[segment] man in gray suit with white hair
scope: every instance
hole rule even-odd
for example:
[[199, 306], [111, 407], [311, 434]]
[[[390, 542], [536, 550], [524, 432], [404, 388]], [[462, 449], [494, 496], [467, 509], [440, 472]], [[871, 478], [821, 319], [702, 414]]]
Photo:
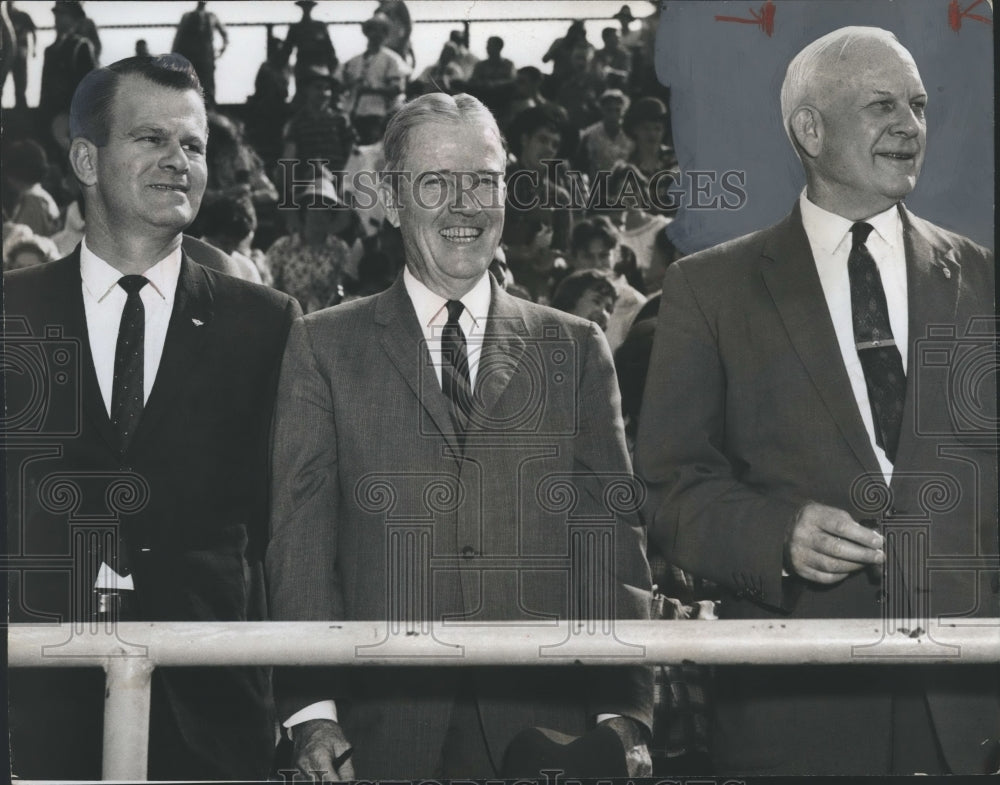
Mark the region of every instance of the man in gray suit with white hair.
[[[772, 227], [680, 260], [667, 271], [640, 426], [636, 468], [648, 487], [647, 520], [652, 536], [679, 566], [725, 587], [724, 615], [730, 618], [874, 618], [872, 641], [858, 641], [857, 656], [878, 656], [880, 636], [904, 635], [940, 617], [997, 617], [996, 433], [981, 431], [996, 421], [994, 390], [979, 389], [966, 398], [959, 380], [963, 357], [992, 344], [982, 319], [993, 314], [993, 253], [913, 215], [901, 204], [916, 183], [925, 155], [927, 97], [914, 59], [891, 33], [875, 28], [848, 26], [806, 45], [789, 66], [781, 94], [783, 124], [805, 170], [807, 185], [787, 219]], [[727, 668], [719, 670], [714, 750], [719, 773], [803, 774], [982, 773], [997, 768], [997, 669], [971, 665], [937, 667], [848, 666]]]
[[[401, 629], [426, 632], [428, 623], [461, 620], [483, 624], [484, 634], [498, 634], [500, 622], [545, 623], [560, 619], [614, 620], [649, 616], [649, 584], [610, 351], [596, 325], [507, 295], [487, 271], [501, 238], [504, 216], [506, 151], [494, 118], [476, 98], [435, 93], [405, 105], [389, 123], [385, 138], [386, 170], [380, 190], [388, 218], [401, 231], [406, 267], [393, 286], [381, 294], [311, 314], [293, 325], [282, 368], [274, 436], [272, 532], [267, 564], [273, 618], [285, 620], [378, 620]], [[538, 726], [577, 736], [593, 724], [617, 746], [621, 774], [648, 775], [651, 767], [646, 745], [652, 702], [651, 672], [643, 667], [424, 668], [411, 666], [395, 669], [357, 667], [279, 672], [275, 685], [281, 718], [294, 737], [294, 764], [304, 773], [321, 770], [340, 779], [491, 778], [500, 774], [507, 745], [523, 729]], [[537, 769], [513, 771], [512, 776], [541, 776]], [[594, 777], [614, 774], [612, 768], [584, 772]]]

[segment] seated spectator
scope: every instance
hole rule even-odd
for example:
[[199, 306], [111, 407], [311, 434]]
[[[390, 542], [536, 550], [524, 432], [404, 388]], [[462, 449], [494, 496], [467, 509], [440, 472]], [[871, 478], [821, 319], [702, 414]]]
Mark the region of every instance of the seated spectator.
[[61, 228], [60, 211], [54, 199], [41, 185], [49, 170], [48, 159], [44, 150], [39, 144], [30, 139], [12, 142], [4, 155], [3, 177], [5, 182], [6, 198], [11, 199], [13, 204], [10, 214], [10, 221], [28, 226], [34, 234], [49, 237]]
[[535, 210], [506, 225], [503, 233], [507, 263], [516, 283], [525, 289], [533, 301], [543, 304], [549, 304], [554, 287], [570, 270], [562, 252], [552, 247], [553, 234], [551, 213], [541, 210]]
[[601, 120], [587, 127], [582, 131], [577, 156], [577, 165], [586, 172], [593, 183], [598, 172], [610, 172], [618, 163], [628, 159], [634, 148], [634, 142], [624, 133], [622, 125], [623, 116], [629, 105], [629, 100], [620, 89], [607, 89], [600, 95], [599, 104], [602, 116]]
[[575, 270], [603, 270], [611, 273], [619, 298], [614, 312], [605, 331], [612, 351], [621, 345], [636, 315], [646, 301], [646, 297], [628, 283], [625, 277], [616, 271], [622, 263], [623, 255], [634, 260], [634, 254], [621, 245], [619, 233], [605, 216], [596, 216], [578, 223], [573, 230], [570, 251], [570, 265]]
[[593, 47], [584, 39], [575, 43], [569, 53], [570, 69], [560, 77], [553, 76], [550, 80], [548, 96], [566, 110], [571, 126], [578, 131], [599, 120], [601, 115], [598, 105], [598, 98], [603, 92], [606, 85], [600, 73], [593, 65]]
[[[674, 215], [680, 204], [676, 184], [680, 176], [677, 159], [673, 149], [667, 142], [669, 134], [669, 117], [666, 105], [658, 98], [646, 96], [638, 99], [626, 110], [623, 122], [623, 130], [635, 143], [635, 147], [628, 159], [652, 183], [652, 189], [649, 193], [651, 211], [665, 215]], [[669, 175], [661, 174], [668, 171]]]
[[458, 48], [452, 41], [446, 41], [442, 49], [438, 61], [424, 70], [417, 79], [416, 94], [422, 94], [432, 92], [443, 92], [450, 95], [456, 93], [464, 79], [464, 72], [457, 62], [458, 54]]
[[513, 91], [517, 73], [513, 62], [501, 56], [505, 41], [497, 36], [490, 36], [486, 44], [487, 58], [477, 63], [474, 68], [468, 84], [468, 91], [477, 96], [498, 117], [506, 116]]
[[362, 31], [367, 39], [366, 51], [350, 59], [342, 68], [341, 80], [348, 93], [347, 110], [360, 142], [365, 145], [376, 141], [378, 132], [394, 109], [398, 108], [404, 100], [406, 82], [411, 73], [409, 65], [394, 51], [384, 45], [391, 27], [385, 16], [377, 15], [362, 23]]
[[675, 260], [676, 252], [665, 231], [673, 219], [646, 211], [649, 182], [633, 164], [619, 163], [612, 171], [607, 183], [605, 198], [600, 200], [598, 214], [606, 215], [618, 231], [623, 243], [634, 252], [639, 279], [630, 283], [646, 295], [660, 290], [667, 266]]
[[289, 71], [281, 56], [281, 40], [271, 37], [268, 41], [267, 59], [260, 66], [255, 78], [254, 91], [246, 100], [246, 138], [263, 160], [266, 174], [273, 180], [276, 176], [276, 168], [283, 151], [283, 129], [289, 118]]
[[628, 84], [632, 66], [632, 57], [630, 52], [622, 46], [618, 30], [612, 27], [603, 28], [601, 35], [604, 46], [595, 53], [594, 62], [606, 84], [623, 89]]
[[[201, 212], [204, 217], [205, 234], [202, 239], [226, 253], [240, 270], [240, 277], [251, 282], [271, 284], [273, 279], [262, 253], [257, 249], [261, 264], [253, 259], [250, 244], [253, 238], [257, 223], [253, 205], [245, 199], [231, 195], [225, 195], [202, 207]], [[267, 270], [267, 277], [262, 273]]]
[[502, 128], [506, 134], [515, 118], [527, 109], [545, 104], [549, 102], [542, 94], [543, 75], [539, 69], [533, 66], [526, 66], [517, 70], [517, 74], [515, 80], [513, 97], [507, 110]]
[[203, 210], [190, 230], [193, 235], [205, 234], [204, 208], [223, 197], [243, 198], [249, 202], [258, 216], [264, 216], [268, 226], [273, 227], [277, 219], [276, 207], [278, 199], [278, 191], [265, 172], [263, 162], [251, 146], [244, 141], [241, 129], [230, 118], [211, 110], [208, 115], [209, 139], [206, 155], [208, 170], [208, 179], [202, 204]]
[[449, 40], [456, 45], [458, 52], [456, 61], [462, 72], [462, 80], [467, 81], [471, 78], [475, 65], [479, 62], [479, 58], [472, 53], [468, 47], [468, 40], [464, 32], [460, 30], [452, 30], [449, 35]]
[[268, 265], [273, 275], [273, 286], [298, 299], [304, 312], [308, 313], [337, 304], [344, 298], [344, 272], [350, 253], [347, 244], [332, 232], [338, 215], [335, 210], [340, 203], [331, 178], [325, 176], [295, 192], [294, 197], [298, 207], [292, 233], [275, 241], [266, 253]]
[[504, 242], [511, 238], [509, 232], [518, 232], [517, 222], [528, 219], [528, 211], [541, 210], [548, 213], [548, 220], [553, 230], [552, 246], [559, 249], [567, 248], [575, 217], [582, 214], [583, 207], [586, 203], [586, 184], [569, 175], [569, 166], [563, 150], [576, 140], [564, 110], [556, 104], [549, 103], [526, 110], [516, 118], [511, 126], [508, 141], [515, 158], [507, 170], [507, 204]]
[[384, 16], [390, 23], [389, 33], [384, 44], [401, 56], [411, 67], [415, 65], [415, 57], [411, 43], [412, 25], [411, 16], [404, 0], [379, 0], [379, 4], [375, 11], [375, 15]]
[[560, 81], [572, 71], [574, 66], [572, 62], [571, 53], [576, 44], [583, 42], [587, 47], [591, 47], [586, 39], [586, 32], [583, 20], [574, 20], [570, 24], [565, 36], [555, 40], [542, 58], [543, 63], [553, 62], [551, 75], [556, 82]]
[[598, 325], [602, 331], [607, 332], [619, 295], [610, 273], [603, 270], [589, 269], [573, 272], [560, 282], [554, 291], [551, 305], [558, 310], [573, 314], [589, 320]]
[[301, 76], [302, 95], [299, 107], [284, 129], [284, 147], [283, 158], [300, 162], [296, 167], [295, 180], [300, 181], [319, 176], [308, 162], [315, 160], [323, 161], [329, 172], [334, 173], [342, 171], [351, 153], [356, 137], [355, 130], [347, 116], [340, 108], [336, 99], [339, 94], [340, 85], [325, 68], [316, 66]]

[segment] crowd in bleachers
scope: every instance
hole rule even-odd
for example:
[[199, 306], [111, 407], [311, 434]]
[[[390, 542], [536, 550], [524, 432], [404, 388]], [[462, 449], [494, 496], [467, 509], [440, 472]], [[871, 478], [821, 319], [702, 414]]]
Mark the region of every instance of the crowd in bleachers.
[[[402, 240], [372, 195], [383, 161], [381, 139], [387, 121], [406, 100], [428, 92], [471, 93], [491, 108], [509, 145], [504, 236], [491, 270], [508, 292], [591, 319], [604, 330], [617, 361], [628, 435], [633, 437], [662, 276], [677, 254], [665, 232], [676, 208], [669, 192], [678, 163], [673, 153], [667, 90], [657, 82], [652, 62], [657, 15], [638, 20], [626, 5], [602, 28], [600, 48], [589, 42], [583, 20], [573, 21], [537, 63], [515, 63], [505, 57], [503, 37], [489, 37], [485, 52], [469, 51], [468, 30], [452, 30], [434, 63], [415, 61], [410, 37], [421, 33], [402, 0], [381, 0], [374, 15], [359, 26], [368, 44], [362, 55], [340, 62], [324, 22], [311, 18], [315, 2], [300, 0], [301, 19], [290, 25], [284, 41], [271, 37], [246, 104], [226, 107], [215, 102], [214, 59], [228, 43], [224, 25], [202, 4], [182, 16], [173, 49], [186, 55], [200, 75], [209, 108], [208, 185], [198, 218], [186, 231], [222, 252], [197, 259], [234, 275], [288, 292], [307, 313], [388, 288], [403, 267]], [[30, 121], [25, 118], [23, 75], [16, 78], [18, 102], [6, 125], [3, 154], [3, 269], [46, 263], [70, 253], [83, 236], [86, 216], [67, 162], [69, 99], [83, 75], [100, 62], [98, 31], [79, 2], [58, 1], [54, 10], [57, 39], [45, 52], [40, 103]], [[701, 672], [663, 669], [658, 702], [667, 718], [658, 729], [659, 754], [696, 756], [705, 751]], [[662, 562], [655, 577], [667, 597], [666, 617], [711, 616], [710, 589]], [[30, 17], [9, 4], [5, 24], [17, 20], [17, 42], [34, 36]], [[136, 52], [148, 51], [140, 39]]]

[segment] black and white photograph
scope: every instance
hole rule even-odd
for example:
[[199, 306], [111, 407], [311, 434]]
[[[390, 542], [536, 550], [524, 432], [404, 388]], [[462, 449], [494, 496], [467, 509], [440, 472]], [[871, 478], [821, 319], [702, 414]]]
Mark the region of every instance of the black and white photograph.
[[995, 261], [995, 66], [992, 0], [154, 0], [3, 0], [0, 4], [0, 180], [2, 184], [2, 444], [6, 772], [12, 781], [654, 783], [658, 785], [935, 781], [1000, 774], [1000, 439]]

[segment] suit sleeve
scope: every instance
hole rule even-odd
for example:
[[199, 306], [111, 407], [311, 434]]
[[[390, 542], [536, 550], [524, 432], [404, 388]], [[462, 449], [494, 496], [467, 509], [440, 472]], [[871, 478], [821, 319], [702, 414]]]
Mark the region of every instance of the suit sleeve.
[[[272, 438], [272, 476], [271, 539], [266, 559], [271, 618], [280, 621], [332, 620], [344, 618], [344, 603], [337, 566], [337, 513], [339, 502], [337, 436], [329, 384], [317, 364], [306, 321], [300, 317], [291, 328], [280, 374]], [[335, 696], [331, 685], [337, 670], [331, 669], [289, 669], [276, 672], [275, 684], [280, 718], [285, 719], [306, 705]]]
[[[579, 395], [579, 432], [575, 441], [574, 463], [582, 497], [592, 504], [598, 515], [612, 512], [615, 517], [614, 548], [614, 572], [602, 584], [614, 587], [613, 616], [618, 619], [649, 619], [651, 590], [649, 570], [644, 551], [644, 534], [639, 520], [637, 503], [641, 495], [633, 478], [627, 451], [620, 405], [620, 396], [609, 346], [597, 326], [592, 323], [582, 344]], [[588, 709], [589, 715], [618, 714], [631, 717], [652, 728], [653, 670], [640, 666], [597, 668], [590, 682], [593, 686]]]
[[651, 535], [672, 563], [731, 589], [737, 595], [774, 608], [786, 608], [792, 598], [783, 594], [782, 565], [785, 532], [801, 506], [787, 499], [770, 496], [741, 482], [725, 451], [727, 399], [739, 391], [728, 391], [723, 350], [714, 317], [704, 303], [708, 292], [693, 289], [682, 262], [669, 267], [664, 280], [659, 321], [650, 362], [640, 420], [636, 456], [637, 472], [646, 485], [645, 517]]

